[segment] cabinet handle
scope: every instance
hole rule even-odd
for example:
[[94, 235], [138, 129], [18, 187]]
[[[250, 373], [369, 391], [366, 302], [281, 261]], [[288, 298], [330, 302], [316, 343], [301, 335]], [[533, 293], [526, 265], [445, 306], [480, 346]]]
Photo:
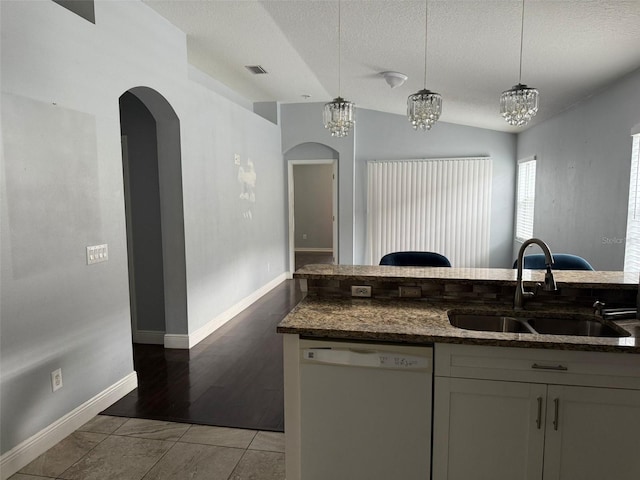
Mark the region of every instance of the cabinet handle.
[[533, 369], [551, 370], [560, 371], [567, 371], [568, 367], [559, 364], [557, 365], [542, 365], [535, 363], [530, 367]]
[[554, 426], [554, 430], [558, 431], [559, 411], [559, 398], [555, 398], [554, 401], [554, 409], [555, 409], [553, 425]]
[[543, 401], [542, 397], [538, 397], [537, 400], [537, 417], [536, 421], [537, 429], [541, 429], [542, 405], [542, 401]]

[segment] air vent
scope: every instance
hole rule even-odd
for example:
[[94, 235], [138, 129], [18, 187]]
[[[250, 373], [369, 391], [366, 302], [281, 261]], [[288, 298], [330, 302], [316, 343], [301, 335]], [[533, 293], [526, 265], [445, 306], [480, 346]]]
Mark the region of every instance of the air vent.
[[262, 66], [258, 65], [254, 65], [250, 66], [245, 66], [249, 71], [255, 75], [266, 74], [268, 73]]

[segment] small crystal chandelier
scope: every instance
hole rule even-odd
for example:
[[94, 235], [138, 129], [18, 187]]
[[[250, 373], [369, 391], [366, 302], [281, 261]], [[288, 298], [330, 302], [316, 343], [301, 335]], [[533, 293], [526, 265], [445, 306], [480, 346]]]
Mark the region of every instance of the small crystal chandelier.
[[324, 106], [324, 124], [325, 128], [330, 130], [331, 135], [337, 137], [342, 137], [347, 136], [350, 130], [355, 125], [355, 104], [344, 99], [340, 96], [341, 82], [341, 69], [340, 67], [341, 61], [341, 3], [339, 0], [338, 5], [338, 89], [339, 95], [335, 99]]
[[504, 119], [512, 126], [524, 126], [535, 116], [538, 110], [538, 105], [539, 91], [521, 83], [522, 71], [523, 33], [524, 27], [524, 0], [523, 1], [522, 7], [521, 30], [519, 80], [517, 85], [508, 90], [503, 92], [500, 98], [500, 112]]
[[426, 89], [427, 77], [427, 35], [428, 13], [428, 1], [425, 1], [425, 42], [424, 83], [425, 87], [421, 90], [414, 94], [409, 96], [407, 100], [407, 117], [415, 131], [419, 129], [424, 131], [429, 130], [438, 120], [442, 111], [442, 99], [441, 95]]

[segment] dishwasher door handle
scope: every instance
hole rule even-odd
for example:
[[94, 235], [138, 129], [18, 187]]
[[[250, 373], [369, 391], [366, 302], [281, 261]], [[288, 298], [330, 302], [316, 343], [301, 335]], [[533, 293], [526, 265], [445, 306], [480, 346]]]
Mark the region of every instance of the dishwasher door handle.
[[430, 363], [429, 358], [421, 356], [392, 352], [369, 350], [337, 349], [331, 348], [311, 348], [302, 350], [302, 354], [303, 360], [307, 363], [352, 366], [386, 368], [407, 370], [408, 369], [418, 369], [422, 370], [430, 368]]

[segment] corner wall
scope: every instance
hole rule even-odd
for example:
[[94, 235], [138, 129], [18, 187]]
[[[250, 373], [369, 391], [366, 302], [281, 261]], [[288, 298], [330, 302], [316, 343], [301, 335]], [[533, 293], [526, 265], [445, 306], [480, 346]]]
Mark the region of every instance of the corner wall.
[[[194, 71], [187, 66], [186, 35], [139, 1], [95, 2], [95, 26], [51, 1], [0, 1], [2, 110], [1, 263], [0, 425], [1, 452], [5, 454], [133, 373], [118, 99], [124, 92], [138, 86], [150, 87], [166, 98], [180, 119], [188, 323], [174, 334], [188, 336], [286, 273], [285, 193], [280, 128], [206, 87], [201, 75], [193, 82]], [[109, 262], [86, 266], [85, 246], [108, 243]], [[62, 367], [64, 388], [52, 394], [49, 372]], [[235, 153], [240, 154], [241, 166], [234, 163]]]
[[[553, 252], [572, 253], [584, 257], [597, 270], [623, 270], [632, 141], [631, 130], [640, 123], [640, 69], [632, 73], [570, 109], [525, 131], [518, 135], [518, 159], [537, 156], [536, 177], [536, 195], [534, 219], [534, 235], [546, 241]], [[514, 256], [520, 244], [514, 246]]]

